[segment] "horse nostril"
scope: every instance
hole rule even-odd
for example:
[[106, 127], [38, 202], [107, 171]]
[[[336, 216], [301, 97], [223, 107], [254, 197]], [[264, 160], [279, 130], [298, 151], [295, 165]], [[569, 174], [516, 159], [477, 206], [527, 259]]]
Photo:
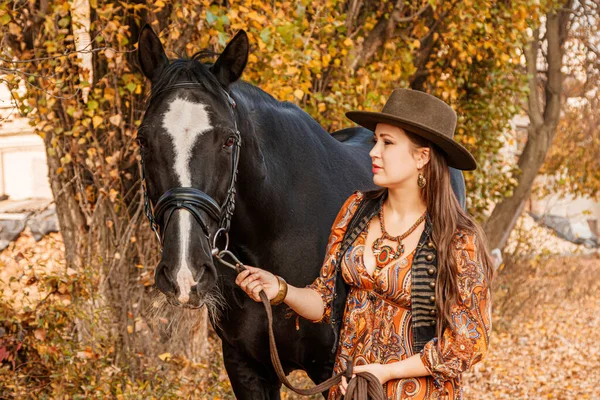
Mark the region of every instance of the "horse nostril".
[[212, 289], [216, 283], [217, 277], [216, 271], [215, 267], [211, 264], [205, 262], [199, 272], [197, 280], [196, 291], [200, 294], [208, 291]]
[[168, 270], [167, 263], [161, 262], [156, 269], [155, 276], [155, 284], [158, 289], [165, 294], [174, 293], [176, 292], [177, 288], [173, 281], [169, 275]]

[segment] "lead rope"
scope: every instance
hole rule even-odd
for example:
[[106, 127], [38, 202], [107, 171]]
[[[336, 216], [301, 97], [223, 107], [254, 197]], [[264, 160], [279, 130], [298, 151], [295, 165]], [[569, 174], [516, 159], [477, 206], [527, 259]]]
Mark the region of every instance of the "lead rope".
[[[344, 399], [351, 400], [386, 400], [382, 385], [378, 379], [373, 374], [366, 372], [359, 372], [353, 379], [352, 364], [351, 360], [347, 360], [348, 368], [323, 382], [307, 389], [294, 387], [288, 380], [281, 364], [276, 345], [275, 338], [273, 331], [273, 320], [271, 304], [265, 292], [261, 291], [259, 295], [267, 314], [270, 356], [275, 372], [282, 383], [291, 390], [300, 395], [307, 396], [318, 394], [327, 390], [340, 383], [343, 375], [348, 381], [348, 386]], [[238, 274], [246, 270], [243, 264], [228, 249], [220, 251], [213, 251], [213, 256], [222, 264], [236, 271]], [[230, 263], [224, 259], [224, 256], [229, 256], [235, 264]]]

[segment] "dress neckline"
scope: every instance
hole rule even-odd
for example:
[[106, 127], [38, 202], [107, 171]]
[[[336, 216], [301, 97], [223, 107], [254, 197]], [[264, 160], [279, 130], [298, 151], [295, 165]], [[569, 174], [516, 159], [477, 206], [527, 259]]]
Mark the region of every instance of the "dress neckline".
[[368, 233], [368, 229], [364, 229], [358, 237], [357, 241], [360, 237], [361, 241], [358, 245], [363, 247], [362, 253], [360, 257], [360, 267], [369, 278], [373, 281], [385, 270], [389, 269], [392, 266], [400, 263], [404, 263], [400, 266], [404, 267], [410, 263], [418, 247], [418, 245], [409, 253], [405, 256], [401, 258], [394, 260], [390, 260], [383, 268], [379, 269], [375, 268], [372, 274], [368, 271], [364, 261], [364, 257], [367, 246], [366, 241]]

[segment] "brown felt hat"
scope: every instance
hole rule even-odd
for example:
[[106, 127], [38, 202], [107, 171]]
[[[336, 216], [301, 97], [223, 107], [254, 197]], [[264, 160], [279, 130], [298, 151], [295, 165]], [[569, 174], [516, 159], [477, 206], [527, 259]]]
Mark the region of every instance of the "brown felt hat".
[[348, 118], [358, 124], [370, 130], [374, 131], [378, 123], [383, 123], [396, 126], [422, 137], [436, 145], [444, 154], [449, 166], [462, 170], [475, 170], [477, 166], [475, 159], [467, 149], [453, 139], [457, 120], [456, 114], [450, 106], [436, 97], [420, 91], [408, 89], [395, 89], [384, 106], [382, 112], [353, 111], [345, 113]]

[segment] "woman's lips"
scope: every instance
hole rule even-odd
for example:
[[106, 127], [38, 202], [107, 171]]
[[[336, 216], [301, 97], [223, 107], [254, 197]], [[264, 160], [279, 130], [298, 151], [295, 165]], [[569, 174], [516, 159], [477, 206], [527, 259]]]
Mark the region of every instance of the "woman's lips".
[[382, 168], [374, 164], [372, 166], [372, 172], [375, 173], [379, 172]]

